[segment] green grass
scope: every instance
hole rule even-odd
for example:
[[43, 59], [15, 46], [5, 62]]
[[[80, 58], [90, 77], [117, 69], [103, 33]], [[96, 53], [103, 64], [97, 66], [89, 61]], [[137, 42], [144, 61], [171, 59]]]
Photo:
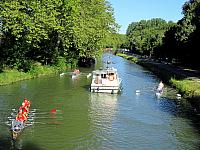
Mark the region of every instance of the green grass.
[[176, 87], [180, 92], [184, 94], [184, 96], [191, 98], [194, 97], [199, 97], [200, 95], [200, 82], [193, 80], [187, 79], [181, 80], [171, 79], [171, 81], [170, 81], [172, 85]]
[[30, 74], [22, 72], [20, 72], [16, 70], [4, 70], [3, 73], [0, 73], [0, 85], [4, 85], [13, 83], [14, 82], [19, 81], [23, 79], [24, 81], [24, 79], [28, 79], [32, 78]]
[[7, 69], [2, 71], [4, 72], [0, 73], [0, 85], [5, 85], [9, 84], [22, 80], [30, 79], [35, 78], [41, 76], [52, 74], [58, 73], [59, 69], [58, 67], [46, 66], [42, 66], [41, 64], [37, 63], [38, 64], [34, 64], [29, 72], [25, 73], [26, 72], [21, 72], [17, 70], [13, 69]]
[[125, 54], [119, 53], [117, 53], [117, 56], [119, 56], [131, 61], [131, 62], [136, 63], [138, 60], [139, 59], [133, 56], [130, 56]]

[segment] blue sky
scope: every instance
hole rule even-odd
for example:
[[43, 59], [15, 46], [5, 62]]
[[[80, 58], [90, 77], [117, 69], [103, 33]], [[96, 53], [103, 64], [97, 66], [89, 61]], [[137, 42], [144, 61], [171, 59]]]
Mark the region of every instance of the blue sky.
[[119, 33], [121, 33], [125, 34], [127, 28], [130, 23], [134, 22], [138, 22], [141, 20], [148, 20], [154, 18], [161, 18], [167, 21], [171, 21], [176, 22], [182, 18], [183, 17], [182, 12], [182, 7], [184, 3], [189, 0], [108, 0], [112, 5], [114, 9], [114, 13], [116, 21], [121, 27]]

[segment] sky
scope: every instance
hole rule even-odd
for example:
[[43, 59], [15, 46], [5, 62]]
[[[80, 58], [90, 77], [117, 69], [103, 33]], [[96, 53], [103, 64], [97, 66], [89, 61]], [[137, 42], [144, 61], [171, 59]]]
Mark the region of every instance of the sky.
[[138, 22], [141, 20], [149, 20], [153, 18], [160, 18], [169, 21], [177, 22], [179, 20], [183, 17], [182, 12], [182, 7], [184, 3], [188, 1], [189, 0], [106, 0], [109, 1], [114, 9], [114, 16], [116, 20], [116, 21], [121, 27], [119, 33], [124, 34], [126, 33], [126, 30], [129, 24], [133, 22]]

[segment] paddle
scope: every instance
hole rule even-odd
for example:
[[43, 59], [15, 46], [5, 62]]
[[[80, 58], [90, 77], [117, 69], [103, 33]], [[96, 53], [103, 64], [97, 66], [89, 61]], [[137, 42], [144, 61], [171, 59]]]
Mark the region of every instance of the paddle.
[[[30, 108], [29, 113], [33, 113], [36, 112], [37, 109], [31, 109]], [[12, 109], [13, 112], [18, 112], [18, 109]]]

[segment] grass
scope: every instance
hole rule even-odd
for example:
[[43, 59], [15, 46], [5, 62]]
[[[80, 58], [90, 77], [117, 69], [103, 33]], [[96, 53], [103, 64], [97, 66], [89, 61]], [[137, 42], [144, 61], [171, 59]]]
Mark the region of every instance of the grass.
[[20, 72], [16, 70], [4, 70], [3, 73], [0, 74], [0, 85], [4, 85], [13, 83], [17, 81], [19, 81], [23, 79], [24, 81], [24, 79], [28, 79], [32, 78], [30, 74], [22, 72]]
[[172, 85], [176, 87], [183, 95], [184, 93], [184, 96], [189, 98], [198, 97], [200, 96], [200, 82], [193, 80], [189, 79], [185, 79], [181, 80], [171, 79], [171, 81], [170, 81]]
[[134, 63], [138, 62], [138, 58], [134, 57], [135, 56], [130, 56], [125, 54], [119, 53], [117, 53], [117, 56], [119, 56], [131, 61], [132, 62]]
[[35, 78], [41, 76], [52, 74], [58, 73], [59, 69], [60, 68], [49, 66], [43, 66], [40, 64], [35, 64], [31, 69], [30, 71], [26, 73], [24, 72], [19, 71], [15, 69], [6, 69], [2, 71], [4, 72], [0, 73], [0, 85], [5, 85], [13, 83], [19, 81], [29, 79]]

